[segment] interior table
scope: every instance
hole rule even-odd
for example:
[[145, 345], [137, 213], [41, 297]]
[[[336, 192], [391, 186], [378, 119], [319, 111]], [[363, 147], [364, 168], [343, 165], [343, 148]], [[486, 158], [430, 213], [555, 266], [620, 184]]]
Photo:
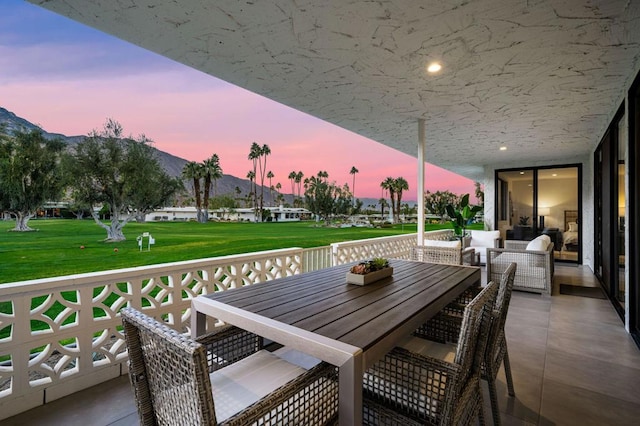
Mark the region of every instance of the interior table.
[[480, 268], [475, 267], [435, 264], [403, 260], [391, 260], [390, 264], [394, 269], [393, 275], [365, 286], [346, 283], [346, 273], [352, 265], [344, 265], [291, 276], [232, 290], [197, 297], [192, 300], [191, 326], [194, 337], [205, 333], [208, 316], [220, 320], [330, 363], [339, 367], [339, 424], [344, 425], [362, 424], [362, 379], [364, 371], [382, 357], [420, 325], [433, 316], [470, 286], [481, 284]]

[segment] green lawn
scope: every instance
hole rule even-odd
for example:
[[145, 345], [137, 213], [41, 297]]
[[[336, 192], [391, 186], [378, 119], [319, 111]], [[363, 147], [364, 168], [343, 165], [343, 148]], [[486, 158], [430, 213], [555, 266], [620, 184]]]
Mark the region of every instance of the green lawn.
[[[7, 232], [15, 223], [7, 221], [0, 221], [0, 283], [138, 266], [282, 248], [323, 246], [335, 242], [395, 235], [416, 232], [416, 225], [395, 225], [391, 228], [332, 228], [318, 227], [312, 222], [272, 223], [224, 223], [212, 222], [204, 224], [193, 222], [130, 223], [123, 229], [128, 240], [118, 243], [104, 243], [106, 233], [91, 220], [56, 219], [52, 220], [31, 220], [29, 225], [39, 231], [25, 233]], [[139, 251], [136, 240], [143, 232], [149, 232], [156, 240], [150, 251]], [[443, 225], [427, 225], [427, 230], [440, 229]]]

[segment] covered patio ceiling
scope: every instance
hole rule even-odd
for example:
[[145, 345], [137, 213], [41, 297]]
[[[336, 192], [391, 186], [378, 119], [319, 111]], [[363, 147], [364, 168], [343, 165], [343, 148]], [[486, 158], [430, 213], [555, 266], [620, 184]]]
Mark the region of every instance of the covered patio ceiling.
[[[341, 1], [285, 0], [257, 1], [213, 0], [28, 0], [34, 3], [177, 61], [416, 157], [419, 117], [426, 121], [427, 161], [478, 181], [483, 178], [483, 166], [552, 161], [579, 161], [591, 152], [608, 124], [638, 68], [640, 49], [640, 1], [618, 0], [417, 0]], [[438, 60], [444, 68], [431, 76], [425, 66]]]

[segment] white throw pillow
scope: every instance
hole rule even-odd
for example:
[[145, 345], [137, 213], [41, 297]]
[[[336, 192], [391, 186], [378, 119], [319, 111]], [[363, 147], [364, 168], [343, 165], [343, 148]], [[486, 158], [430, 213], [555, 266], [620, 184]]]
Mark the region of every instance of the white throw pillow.
[[576, 222], [569, 222], [568, 225], [568, 232], [578, 232], [578, 227]]
[[548, 243], [547, 244], [551, 243], [551, 237], [548, 235], [544, 234], [537, 237], [537, 239], [545, 240], [544, 241]]
[[424, 245], [426, 246], [437, 247], [460, 248], [461, 247], [461, 243], [459, 240], [455, 241], [450, 241], [430, 240], [424, 240]]
[[529, 243], [526, 248], [526, 250], [531, 251], [544, 251], [547, 249], [549, 242], [550, 244], [550, 239], [551, 238], [546, 235], [541, 235], [533, 240], [529, 242]]

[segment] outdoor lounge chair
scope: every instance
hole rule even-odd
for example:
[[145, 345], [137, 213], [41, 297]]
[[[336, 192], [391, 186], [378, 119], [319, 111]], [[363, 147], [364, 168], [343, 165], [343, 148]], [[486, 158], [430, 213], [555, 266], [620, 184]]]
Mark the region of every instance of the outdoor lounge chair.
[[493, 231], [471, 230], [470, 233], [470, 237], [467, 237], [466, 247], [472, 247], [479, 256], [479, 260], [481, 264], [486, 264], [486, 248], [499, 248], [502, 240], [500, 236], [500, 231]]
[[542, 235], [531, 241], [525, 241], [505, 240], [505, 248], [487, 248], [487, 280], [498, 280], [511, 263], [517, 263], [517, 269], [514, 281], [514, 290], [519, 290], [550, 295], [552, 290], [552, 282], [554, 274], [554, 244], [547, 235]]
[[451, 241], [425, 240], [422, 246], [413, 246], [411, 249], [410, 259], [423, 262], [449, 264], [457, 265], [468, 264], [472, 264], [475, 257], [475, 252], [473, 248], [467, 248], [463, 249], [460, 241]]
[[[363, 413], [364, 425], [416, 425], [421, 424], [444, 425], [461, 425], [472, 424], [479, 416], [480, 424], [484, 424], [482, 409], [482, 395], [479, 383], [480, 368], [490, 327], [490, 319], [498, 288], [496, 283], [491, 282], [465, 307], [459, 339], [454, 356], [444, 359], [433, 354], [426, 355], [404, 347], [396, 347], [365, 372], [363, 383]], [[428, 341], [413, 337], [424, 342]]]
[[337, 368], [323, 362], [308, 370], [290, 363], [263, 349], [260, 337], [232, 326], [222, 328], [195, 341], [132, 308], [123, 308], [121, 312], [129, 358], [129, 373], [136, 400], [141, 425], [174, 425], [178, 424], [199, 425], [239, 425], [252, 424], [271, 425], [292, 424], [321, 425], [333, 423], [337, 417], [338, 403]]
[[[500, 414], [497, 397], [496, 380], [501, 364], [504, 363], [505, 373], [509, 396], [515, 396], [504, 328], [506, 321], [517, 265], [512, 262], [501, 276], [498, 294], [493, 310], [492, 321], [483, 362], [481, 368], [481, 378], [488, 382], [494, 425], [500, 425]], [[459, 339], [463, 312], [465, 307], [472, 299], [473, 289], [470, 289], [417, 330], [413, 335], [440, 343], [457, 343]], [[436, 348], [437, 353], [447, 352], [447, 347]], [[426, 347], [433, 351], [435, 345], [429, 344]], [[421, 342], [417, 342], [418, 347], [425, 347]], [[453, 351], [453, 346], [449, 345], [449, 351]], [[416, 341], [412, 341], [415, 346]]]

